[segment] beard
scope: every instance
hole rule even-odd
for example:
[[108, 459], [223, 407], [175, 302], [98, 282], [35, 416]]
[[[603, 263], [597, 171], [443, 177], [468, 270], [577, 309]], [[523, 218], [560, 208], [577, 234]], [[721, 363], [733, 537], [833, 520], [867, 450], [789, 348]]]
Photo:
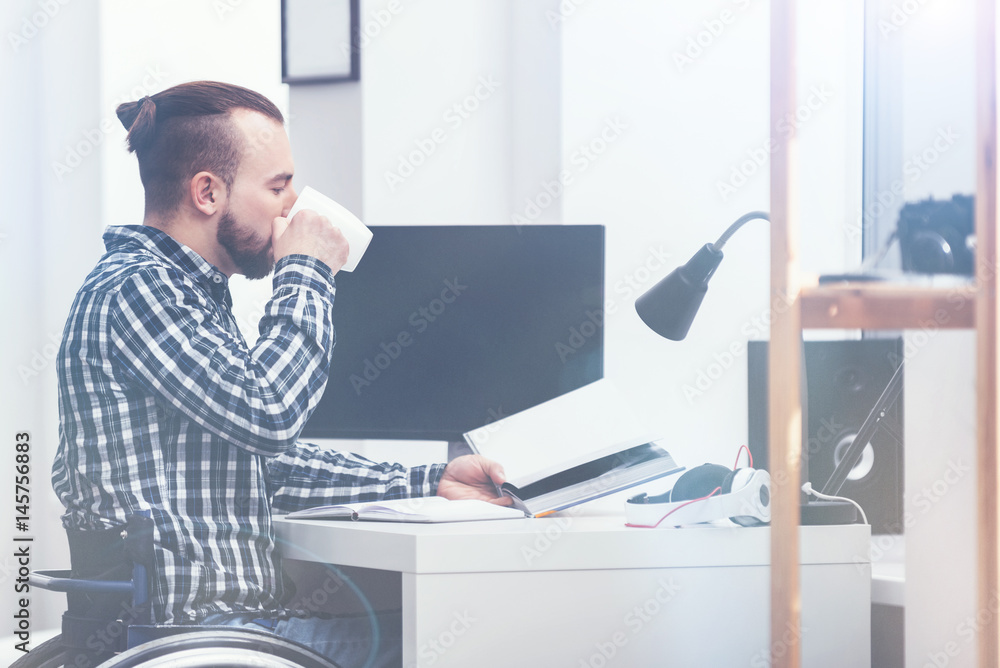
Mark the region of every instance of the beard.
[[220, 218], [217, 234], [217, 241], [228, 253], [234, 263], [241, 273], [251, 280], [264, 278], [272, 271], [274, 264], [273, 255], [269, 239], [264, 239], [248, 227], [238, 223], [227, 208]]

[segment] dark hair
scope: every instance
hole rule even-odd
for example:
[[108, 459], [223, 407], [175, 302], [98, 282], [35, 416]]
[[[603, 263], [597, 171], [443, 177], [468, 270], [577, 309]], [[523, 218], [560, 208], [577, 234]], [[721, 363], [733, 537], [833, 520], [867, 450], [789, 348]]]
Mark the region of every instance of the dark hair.
[[282, 124], [283, 117], [279, 109], [263, 95], [236, 85], [210, 81], [198, 81], [181, 84], [133, 102], [121, 103], [116, 110], [117, 116], [128, 131], [127, 142], [129, 151], [136, 153], [139, 165], [140, 178], [145, 190], [147, 211], [162, 212], [174, 210], [181, 203], [188, 180], [200, 171], [208, 171], [218, 176], [228, 188], [232, 187], [247, 143], [243, 133], [233, 121], [231, 112], [236, 109], [246, 109], [258, 112]]

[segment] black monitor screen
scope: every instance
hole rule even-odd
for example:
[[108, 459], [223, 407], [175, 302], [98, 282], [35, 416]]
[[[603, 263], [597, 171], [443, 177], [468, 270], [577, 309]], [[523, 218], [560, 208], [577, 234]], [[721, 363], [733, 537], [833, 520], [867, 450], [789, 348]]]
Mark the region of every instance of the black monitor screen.
[[334, 314], [336, 341], [327, 390], [302, 435], [315, 438], [348, 438], [460, 440], [462, 434], [602, 378], [603, 372], [604, 227], [593, 225], [377, 226], [367, 252], [354, 272], [338, 272]]

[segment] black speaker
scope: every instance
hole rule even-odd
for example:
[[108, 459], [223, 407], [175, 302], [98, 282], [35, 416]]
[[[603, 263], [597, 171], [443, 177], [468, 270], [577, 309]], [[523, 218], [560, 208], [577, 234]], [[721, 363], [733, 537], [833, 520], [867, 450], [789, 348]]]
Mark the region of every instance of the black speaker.
[[[808, 440], [806, 451], [809, 480], [818, 492], [822, 489], [903, 359], [901, 338], [804, 342], [804, 349], [807, 392]], [[866, 447], [861, 460], [850, 473], [839, 494], [855, 500], [865, 510], [874, 534], [902, 534], [903, 529], [903, 400], [902, 394], [887, 410], [876, 433]], [[754, 468], [769, 470], [768, 455], [768, 362], [766, 341], [751, 341], [748, 346], [748, 445], [753, 456]]]

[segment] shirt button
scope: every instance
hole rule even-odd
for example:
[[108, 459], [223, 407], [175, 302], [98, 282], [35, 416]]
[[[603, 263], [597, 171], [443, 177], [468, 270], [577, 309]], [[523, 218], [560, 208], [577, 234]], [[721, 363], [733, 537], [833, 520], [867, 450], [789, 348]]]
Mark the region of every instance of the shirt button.
[[224, 282], [224, 278], [222, 275], [216, 274], [212, 277], [213, 282], [217, 284], [221, 284]]

